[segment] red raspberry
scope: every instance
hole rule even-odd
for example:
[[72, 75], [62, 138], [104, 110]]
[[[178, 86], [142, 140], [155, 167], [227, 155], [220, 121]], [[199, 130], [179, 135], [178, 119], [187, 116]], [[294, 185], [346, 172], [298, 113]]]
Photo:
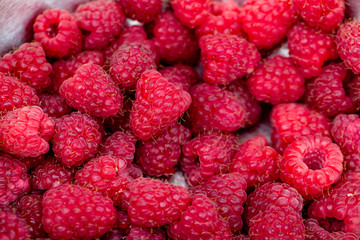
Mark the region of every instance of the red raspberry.
[[115, 225], [115, 227], [119, 228], [120, 229], [125, 230], [126, 233], [129, 229], [131, 225], [129, 217], [127, 213], [123, 211], [118, 211], [117, 214], [117, 221]]
[[319, 27], [325, 30], [329, 30], [330, 31], [336, 29], [340, 24], [344, 18], [345, 8], [344, 0], [325, 0], [320, 1], [314, 0], [294, 0], [293, 2], [299, 11], [302, 18], [310, 25], [314, 27]]
[[317, 134], [328, 137], [330, 136], [330, 128], [327, 117], [315, 111], [311, 110], [306, 106], [295, 103], [283, 103], [285, 104], [280, 104], [274, 107], [271, 112], [270, 117], [272, 128], [273, 131], [271, 135], [272, 141], [273, 146], [277, 151], [282, 152], [286, 147], [288, 145], [298, 137], [312, 135]]
[[15, 209], [5, 205], [0, 205], [0, 239], [19, 240], [26, 240], [30, 239], [31, 236], [29, 228], [27, 225], [26, 221], [21, 216]]
[[31, 178], [30, 182], [33, 189], [42, 190], [46, 190], [64, 184], [71, 184], [76, 171], [74, 168], [70, 168], [65, 166], [60, 162], [56, 161], [53, 157], [48, 157], [46, 160], [36, 167], [34, 171], [31, 174]]
[[164, 231], [165, 230], [153, 228], [145, 228], [136, 226], [132, 226], [129, 234], [128, 234], [126, 239], [129, 240], [165, 240], [167, 239]]
[[272, 148], [268, 144], [266, 138], [262, 135], [256, 135], [243, 143], [237, 151], [230, 166], [229, 172], [239, 173], [243, 176], [247, 183], [247, 187], [261, 185], [267, 182], [271, 182], [277, 180], [279, 177], [280, 171], [279, 164], [281, 160], [281, 156]]
[[200, 83], [191, 87], [190, 92], [192, 99], [192, 103], [188, 111], [189, 115], [189, 119], [191, 122], [191, 130], [196, 133], [205, 130], [219, 129], [219, 130], [228, 132], [235, 131], [245, 126], [248, 115], [247, 115], [245, 106], [242, 99], [236, 96], [236, 94], [222, 88], [205, 83]]
[[249, 231], [249, 235], [252, 240], [273, 239], [284, 239], [301, 240], [305, 240], [305, 227], [302, 218], [300, 214], [289, 207], [272, 207], [260, 213], [250, 220]]
[[360, 59], [359, 48], [360, 50], [360, 45], [357, 40], [360, 36], [360, 32], [359, 30], [360, 26], [360, 22], [355, 21], [353, 22], [348, 22], [341, 25], [338, 29], [336, 38], [337, 48], [340, 57], [344, 62], [347, 68], [351, 69], [355, 74], [360, 74], [360, 64], [359, 66]]
[[211, 177], [210, 179], [203, 184], [195, 187], [191, 191], [192, 194], [196, 194], [201, 193], [205, 195], [214, 202], [217, 206], [220, 214], [228, 223], [232, 232], [236, 232], [241, 231], [243, 224], [241, 217], [244, 210], [243, 205], [247, 199], [247, 195], [245, 191], [247, 187], [245, 179], [239, 174], [235, 173], [228, 173]]
[[30, 170], [34, 168], [40, 164], [45, 161], [45, 155], [41, 155], [37, 157], [22, 157], [18, 158], [19, 160], [20, 161], [25, 164], [27, 169]]
[[146, 178], [139, 178], [128, 184], [128, 190], [124, 192], [124, 202], [123, 202], [125, 210], [127, 210], [130, 220], [133, 225], [144, 227], [159, 227], [166, 224], [169, 224], [180, 217], [181, 213], [186, 210], [190, 199], [189, 191], [182, 187], [164, 183], [158, 180]]
[[40, 100], [39, 105], [42, 109], [49, 117], [58, 118], [70, 113], [73, 110], [70, 106], [66, 104], [65, 100], [58, 95], [56, 94], [49, 94], [43, 93], [39, 95]]
[[124, 105], [122, 110], [116, 115], [112, 117], [107, 118], [104, 120], [104, 124], [109, 130], [113, 132], [122, 131], [126, 131], [130, 130], [130, 124], [129, 126], [130, 118], [130, 113], [132, 108], [133, 100], [134, 102], [133, 96], [129, 96], [129, 95], [125, 93], [124, 96]]
[[345, 93], [348, 95], [355, 106], [356, 110], [359, 110], [360, 108], [360, 76], [358, 75], [354, 76], [352, 76], [352, 79], [346, 80], [343, 82], [345, 83], [344, 85]]
[[[8, 73], [17, 77], [23, 82], [27, 84], [35, 89], [39, 90], [47, 88], [51, 84], [51, 80], [50, 76], [52, 69], [51, 64], [47, 62], [44, 50], [38, 42], [34, 42], [30, 43], [25, 43], [20, 46], [17, 50], [12, 53], [5, 54], [1, 61], [0, 66], [0, 72]], [[7, 66], [3, 66], [4, 63]]]
[[18, 79], [14, 77], [9, 77], [0, 72], [0, 87], [1, 85], [0, 92], [0, 115], [4, 115], [7, 112], [19, 108], [26, 106], [37, 105], [39, 104], [39, 98], [36, 92], [33, 88], [22, 82]]
[[330, 189], [328, 193], [323, 195], [322, 197], [312, 202], [308, 210], [309, 216], [316, 219], [330, 218], [334, 218], [343, 222], [344, 230], [346, 232], [351, 232], [356, 234], [360, 237], [360, 221], [358, 221], [360, 218], [360, 211], [359, 207], [360, 201], [360, 173], [348, 171], [340, 181]]
[[23, 107], [9, 112], [0, 119], [0, 145], [3, 152], [9, 153], [21, 157], [37, 157], [48, 152], [49, 148], [48, 142], [54, 133], [54, 120], [45, 114], [39, 106], [32, 106], [30, 107]]
[[26, 195], [19, 199], [20, 200], [16, 203], [17, 209], [25, 220], [29, 228], [32, 237], [35, 238], [45, 238], [46, 234], [43, 228], [41, 220], [42, 218], [42, 208], [43, 210], [42, 203], [43, 197], [41, 193], [36, 193], [34, 194], [30, 194]]
[[23, 195], [30, 190], [29, 185], [29, 181], [26, 174], [27, 170], [26, 166], [16, 158], [4, 153], [0, 153], [0, 204], [8, 204], [13, 202], [19, 197]]
[[338, 181], [343, 170], [343, 156], [339, 147], [332, 142], [330, 138], [318, 136], [309, 136], [299, 137], [286, 148], [283, 154], [283, 159], [281, 163], [281, 172], [280, 176], [282, 181], [287, 183], [299, 191], [299, 192], [305, 199], [309, 199], [321, 196], [325, 190], [329, 189], [332, 184]]
[[136, 99], [133, 104], [130, 116], [130, 126], [136, 136], [143, 140], [148, 140], [165, 129], [170, 126], [188, 109], [191, 102], [191, 97], [189, 93], [183, 90], [181, 86], [175, 85], [163, 77], [160, 73], [155, 70], [150, 70], [144, 72], [137, 83], [136, 90]]
[[87, 33], [84, 40], [84, 49], [100, 49], [108, 45], [115, 37], [119, 35], [125, 22], [126, 18], [119, 4], [113, 1], [103, 0], [98, 0], [86, 3], [85, 3], [77, 7], [77, 8], [74, 14], [77, 19], [79, 28]]
[[194, 28], [200, 25], [204, 22], [205, 22], [207, 17], [209, 14], [211, 6], [211, 0], [172, 0], [171, 5], [177, 18], [181, 21], [181, 23], [190, 28]]
[[102, 117], [104, 118], [116, 115], [120, 111], [123, 106], [123, 96], [119, 89], [108, 74], [97, 64], [89, 63], [79, 67], [74, 76], [64, 81], [59, 90], [60, 96], [66, 100], [67, 104], [80, 111], [88, 113], [97, 117]]
[[163, 75], [164, 78], [168, 79], [168, 81], [173, 83], [176, 84], [180, 84], [183, 88], [184, 90], [189, 91], [190, 87], [194, 84], [200, 80], [200, 78], [198, 74], [194, 68], [190, 66], [181, 64], [176, 64], [178, 65], [170, 66], [166, 67], [158, 71]]
[[324, 114], [330, 117], [338, 115], [339, 113], [348, 112], [353, 112], [355, 109], [354, 103], [352, 102], [351, 98], [347, 96], [342, 82], [346, 80], [347, 70], [343, 64], [336, 63], [332, 63], [323, 68], [323, 72], [316, 78], [310, 79], [307, 83], [307, 90], [305, 96], [304, 96], [306, 104]]
[[328, 34], [323, 30], [314, 28], [310, 26], [304, 22], [299, 22], [288, 31], [288, 44], [289, 52], [290, 56], [305, 78], [309, 78], [318, 76], [322, 71], [322, 67], [325, 61], [337, 58], [336, 45], [335, 40], [332, 36]]
[[284, 38], [289, 28], [297, 19], [297, 11], [291, 0], [284, 1], [280, 0], [246, 0], [242, 6], [242, 17], [243, 29], [248, 36], [249, 41], [255, 44], [258, 49], [270, 49]]
[[339, 115], [335, 117], [332, 123], [331, 134], [336, 144], [338, 144], [344, 155], [344, 170], [351, 170], [360, 169], [360, 161], [359, 157], [360, 151], [360, 119], [357, 115], [353, 114], [347, 115], [343, 114], [339, 114]]
[[188, 239], [217, 239], [230, 240], [232, 236], [230, 230], [229, 226], [227, 222], [223, 220], [218, 212], [217, 207], [209, 198], [202, 194], [197, 194], [192, 197], [190, 206], [186, 210], [177, 221], [171, 224], [168, 229], [168, 233], [171, 238], [175, 240]]
[[197, 41], [191, 30], [185, 27], [179, 22], [171, 11], [165, 11], [164, 13], [160, 14], [157, 18], [154, 23], [153, 34], [153, 41], [155, 45], [157, 51], [161, 59], [166, 63], [170, 64], [183, 63], [187, 63], [191, 64], [196, 62], [198, 58], [198, 48]]
[[233, 234], [232, 239], [233, 240], [251, 240], [251, 239], [248, 235], [242, 234]]
[[136, 160], [140, 165], [142, 169], [145, 174], [158, 176], [163, 175], [169, 175], [174, 173], [174, 166], [177, 164], [181, 154], [181, 147], [185, 142], [191, 138], [191, 134], [190, 130], [178, 123], [175, 123], [166, 129], [155, 138], [140, 143], [136, 150]]
[[356, 234], [347, 232], [332, 232], [331, 234], [330, 232], [331, 239], [342, 240], [358, 240], [359, 238]]
[[204, 81], [210, 84], [218, 84], [225, 85], [229, 84], [235, 80], [244, 76], [252, 72], [259, 61], [260, 61], [261, 57], [255, 46], [244, 39], [240, 37], [233, 35], [217, 34], [219, 35], [207, 35], [202, 37], [199, 41], [199, 45], [201, 49], [201, 62], [203, 69], [203, 75]]
[[49, 9], [44, 11], [41, 15], [38, 15], [33, 26], [34, 30], [34, 39], [41, 44], [45, 52], [47, 57], [53, 57], [58, 58], [67, 57], [77, 53], [81, 51], [82, 47], [82, 35], [80, 30], [77, 24], [76, 18], [72, 16], [69, 12], [65, 10], [53, 9]]
[[306, 239], [313, 240], [325, 240], [329, 239], [344, 240], [358, 240], [359, 238], [353, 233], [347, 233], [339, 231], [340, 232], [333, 232], [331, 233], [320, 227], [318, 221], [314, 219], [310, 218], [304, 220], [304, 222], [306, 234]]
[[237, 140], [235, 135], [228, 133], [227, 135], [220, 132], [213, 132], [200, 135], [197, 137], [185, 143], [182, 148], [183, 155], [180, 159], [180, 163], [189, 184], [194, 186], [200, 184], [209, 179], [216, 174], [221, 173], [226, 173], [238, 146]]
[[125, 44], [119, 47], [117, 51], [113, 53], [110, 59], [110, 68], [109, 72], [112, 78], [116, 84], [123, 88], [134, 88], [137, 82], [140, 78], [142, 73], [148, 70], [156, 69], [156, 65], [153, 58], [153, 53], [146, 47], [139, 43], [135, 43], [131, 44]]
[[319, 219], [318, 221], [321, 227], [330, 232], [344, 231], [345, 229], [344, 222], [335, 218], [321, 218], [323, 219]]
[[295, 102], [301, 98], [305, 91], [305, 80], [298, 69], [292, 63], [291, 59], [278, 55], [273, 57], [265, 60], [253, 73], [247, 81], [250, 93], [259, 101], [267, 102], [275, 105], [276, 104], [288, 102]]
[[119, 1], [123, 9], [126, 16], [127, 17], [131, 19], [136, 20], [142, 23], [150, 22], [151, 21], [155, 19], [157, 15], [159, 15], [162, 9], [162, 0], [135, 0], [137, 1], [129, 0], [121, 0], [123, 1]]
[[99, 125], [92, 119], [90, 115], [77, 112], [74, 112], [69, 115], [67, 115], [55, 120], [56, 125], [55, 128], [55, 133], [51, 141], [52, 143], [52, 148], [55, 158], [60, 161], [66, 166], [79, 166], [87, 160], [94, 157], [98, 151], [101, 140], [101, 135], [99, 131]]
[[88, 189], [80, 186], [68, 184], [64, 184], [46, 191], [43, 197], [43, 212], [42, 223], [45, 230], [49, 234], [51, 239], [87, 239], [98, 238], [111, 229], [116, 220], [116, 210], [110, 199], [104, 197], [98, 193], [95, 193]]

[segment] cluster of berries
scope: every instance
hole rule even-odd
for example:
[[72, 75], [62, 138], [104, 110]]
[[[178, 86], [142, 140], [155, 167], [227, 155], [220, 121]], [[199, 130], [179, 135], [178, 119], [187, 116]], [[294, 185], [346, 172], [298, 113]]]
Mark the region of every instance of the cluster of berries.
[[[360, 238], [360, 117], [356, 114], [360, 107], [360, 58], [360, 21], [345, 19], [345, 0], [245, 0], [241, 5], [238, 1], [192, 0], [172, 0], [164, 7], [161, 0], [95, 0], [79, 5], [74, 12], [50, 8], [37, 16], [33, 25], [33, 40], [0, 57], [0, 239], [69, 239], [190, 240], [231, 239], [356, 240]], [[289, 54], [279, 54], [278, 49], [286, 44]], [[264, 128], [270, 129], [271, 134], [265, 134]]]

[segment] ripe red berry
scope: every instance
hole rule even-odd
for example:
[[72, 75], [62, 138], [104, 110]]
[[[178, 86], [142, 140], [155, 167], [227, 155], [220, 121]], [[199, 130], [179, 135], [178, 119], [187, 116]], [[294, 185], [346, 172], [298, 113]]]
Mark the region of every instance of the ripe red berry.
[[137, 1], [129, 0], [121, 0], [123, 1], [119, 1], [120, 5], [121, 5], [126, 16], [127, 17], [131, 19], [136, 20], [142, 23], [150, 22], [151, 21], [155, 19], [157, 15], [161, 13], [162, 7], [162, 1], [160, 0], [135, 0]]
[[58, 95], [56, 94], [49, 94], [43, 93], [39, 95], [40, 103], [39, 101], [39, 106], [41, 107], [45, 114], [47, 114], [49, 117], [58, 118], [70, 113], [72, 111], [72, 107], [66, 104], [65, 100]]
[[206, 19], [209, 13], [211, 5], [211, 0], [172, 0], [171, 5], [177, 18], [181, 21], [181, 23], [188, 27], [193, 28], [198, 26], [202, 24]]
[[180, 84], [183, 88], [184, 90], [189, 91], [191, 86], [192, 85], [193, 85], [200, 80], [200, 78], [198, 74], [194, 68], [190, 66], [181, 64], [175, 64], [177, 65], [169, 66], [159, 70], [159, 74], [160, 72], [162, 74], [164, 78], [168, 79], [168, 81], [173, 83], [176, 84]]
[[0, 205], [0, 239], [21, 240], [25, 240], [30, 239], [31, 236], [29, 228], [26, 222], [19, 212], [16, 211], [16, 209], [6, 205]]

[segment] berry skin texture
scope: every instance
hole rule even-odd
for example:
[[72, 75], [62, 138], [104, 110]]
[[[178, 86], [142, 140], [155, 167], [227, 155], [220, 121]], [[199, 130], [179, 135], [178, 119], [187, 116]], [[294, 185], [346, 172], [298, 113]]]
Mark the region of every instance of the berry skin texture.
[[276, 180], [279, 178], [280, 170], [279, 165], [281, 160], [281, 156], [271, 147], [269, 146], [267, 141], [265, 137], [261, 135], [257, 135], [242, 144], [237, 151], [229, 168], [229, 172], [241, 174], [245, 179], [248, 187], [261, 185], [267, 182], [271, 182]]
[[241, 217], [244, 210], [243, 205], [247, 199], [247, 195], [245, 191], [247, 187], [245, 179], [241, 175], [237, 173], [228, 173], [214, 176], [207, 181], [203, 184], [196, 187], [190, 190], [193, 195], [200, 193], [205, 195], [217, 205], [219, 213], [228, 223], [232, 232], [236, 232], [241, 231], [243, 224]]
[[130, 113], [130, 126], [136, 136], [143, 140], [148, 140], [176, 122], [180, 117], [189, 107], [191, 103], [191, 97], [189, 93], [184, 90], [181, 86], [173, 84], [163, 77], [160, 73], [155, 70], [150, 70], [144, 72], [137, 83], [135, 97], [136, 98], [132, 106], [132, 109]]
[[96, 121], [92, 119], [90, 115], [77, 112], [74, 112], [69, 115], [67, 115], [55, 120], [55, 134], [51, 140], [52, 144], [52, 148], [55, 158], [66, 166], [79, 166], [87, 160], [93, 158], [98, 151], [101, 140], [101, 134], [99, 131], [99, 126]]
[[4, 115], [7, 112], [19, 108], [26, 106], [37, 105], [39, 104], [39, 98], [37, 95], [36, 90], [14, 77], [5, 76], [3, 73], [0, 73], [0, 115]]
[[197, 82], [201, 80], [198, 74], [194, 68], [190, 66], [181, 64], [177, 64], [175, 65], [166, 67], [158, 71], [163, 75], [164, 78], [168, 79], [168, 81], [173, 83], [182, 85], [183, 89], [189, 92], [191, 85], [193, 85]]
[[337, 50], [341, 59], [342, 59], [345, 64], [347, 68], [351, 69], [355, 74], [360, 74], [360, 64], [359, 66], [360, 58], [359, 50], [360, 48], [360, 44], [356, 41], [360, 36], [359, 26], [360, 28], [360, 22], [354, 21], [356, 22], [348, 22], [341, 25], [338, 29], [336, 38]]
[[132, 226], [129, 234], [128, 234], [126, 239], [129, 240], [166, 240], [166, 236], [164, 230], [163, 231], [160, 227], [159, 229], [153, 228], [144, 228], [136, 226]]
[[255, 44], [258, 49], [271, 49], [285, 37], [289, 28], [297, 19], [297, 11], [291, 0], [246, 0], [242, 6], [242, 18], [243, 30], [248, 36], [249, 41]]
[[335, 29], [339, 26], [343, 19], [345, 14], [345, 7], [344, 0], [327, 0], [323, 1], [311, 0], [293, 0], [294, 5], [297, 7], [302, 18], [311, 26], [315, 27], [319, 27], [327, 31], [331, 31]]
[[229, 226], [227, 222], [223, 220], [218, 212], [217, 207], [206, 195], [201, 194], [197, 194], [192, 197], [190, 205], [177, 221], [171, 224], [168, 229], [168, 234], [171, 238], [175, 240], [190, 239], [219, 239], [228, 240], [232, 239], [232, 237]]
[[256, 100], [270, 103], [274, 105], [276, 104], [288, 102], [296, 102], [304, 94], [305, 90], [304, 83], [305, 85], [305, 80], [298, 69], [292, 63], [291, 59], [278, 55], [273, 57], [265, 60], [253, 73], [249, 78], [247, 82], [250, 93], [256, 98]]
[[347, 96], [342, 82], [346, 80], [347, 70], [343, 64], [336, 63], [332, 63], [323, 68], [323, 72], [316, 78], [311, 79], [308, 81], [306, 86], [307, 90], [305, 96], [304, 95], [305, 102], [308, 106], [321, 112], [330, 117], [336, 116], [340, 113], [348, 112], [353, 112], [355, 109], [354, 103], [352, 102], [351, 98]]
[[66, 104], [65, 100], [58, 95], [56, 94], [49, 94], [43, 93], [39, 95], [39, 99], [40, 99], [39, 105], [42, 109], [49, 117], [58, 118], [70, 113], [73, 109], [68, 105]]
[[180, 217], [181, 213], [186, 210], [191, 199], [188, 190], [180, 186], [177, 186], [161, 182], [161, 181], [148, 178], [138, 178], [130, 183], [128, 186], [128, 190], [124, 192], [123, 199], [124, 199], [123, 206], [127, 212], [133, 225], [144, 227], [159, 227], [166, 224], [169, 224]]
[[40, 43], [43, 48], [45, 52], [47, 57], [54, 58], [61, 58], [70, 56], [77, 53], [81, 51], [82, 47], [82, 35], [80, 30], [78, 27], [76, 18], [72, 16], [69, 12], [65, 10], [53, 9], [48, 9], [50, 10], [45, 10], [42, 14], [38, 15], [33, 26], [34, 32], [34, 40]]
[[201, 49], [201, 62], [203, 69], [203, 77], [205, 82], [212, 84], [227, 85], [239, 78], [251, 73], [254, 69], [261, 58], [259, 53], [254, 45], [243, 38], [232, 35], [219, 34], [215, 35], [207, 35], [202, 37], [199, 41], [199, 45]]
[[280, 166], [281, 168], [281, 172], [280, 176], [282, 181], [290, 185], [299, 191], [300, 194], [306, 199], [322, 196], [324, 191], [329, 189], [331, 185], [338, 181], [343, 170], [343, 156], [340, 149], [330, 138], [318, 136], [313, 136], [299, 137], [286, 148], [283, 154], [283, 159]]
[[116, 221], [116, 210], [111, 200], [102, 196], [98, 193], [95, 193], [88, 189], [76, 185], [64, 184], [46, 191], [43, 197], [43, 212], [42, 223], [45, 230], [49, 235], [51, 239], [88, 239], [97, 238], [101, 236], [105, 233], [111, 230], [113, 225]]
[[19, 48], [12, 53], [5, 54], [0, 63], [0, 72], [9, 73], [7, 74], [13, 75], [36, 90], [41, 90], [47, 88], [51, 83], [51, 79], [49, 75], [51, 74], [52, 68], [51, 64], [47, 62], [44, 50], [38, 42], [33, 42], [31, 43], [26, 43], [22, 44]]
[[54, 133], [54, 128], [55, 124], [53, 119], [47, 116], [39, 106], [32, 106], [30, 107], [23, 107], [9, 112], [0, 119], [0, 146], [3, 152], [12, 154], [19, 157], [37, 157], [48, 152], [49, 150], [49, 141]]
[[347, 81], [345, 81], [345, 87], [347, 95], [348, 95], [355, 106], [356, 111], [360, 110], [360, 76], [358, 75], [357, 75], [351, 79]]
[[162, 9], [162, 0], [138, 0], [134, 1], [130, 0], [121, 0], [123, 1], [119, 1], [120, 5], [121, 5], [126, 16], [127, 17], [131, 19], [136, 20], [142, 23], [150, 22], [151, 21], [155, 19], [157, 15], [159, 15]]
[[79, 67], [74, 76], [64, 81], [60, 87], [59, 92], [61, 97], [65, 99], [67, 104], [82, 112], [98, 117], [106, 118], [117, 114], [123, 108], [123, 96], [119, 89], [108, 74], [97, 64], [89, 63]]
[[306, 23], [300, 21], [289, 30], [287, 35], [288, 39], [288, 44], [289, 52], [290, 56], [295, 64], [306, 79], [318, 76], [322, 71], [322, 67], [324, 63], [328, 60], [332, 59], [336, 59], [338, 56], [336, 49], [336, 44], [335, 39], [329, 34], [323, 30], [314, 28], [310, 26]]
[[23, 195], [30, 190], [29, 183], [27, 176], [27, 169], [25, 165], [16, 158], [4, 153], [0, 153], [0, 205], [2, 204], [6, 205], [11, 203], [19, 197]]
[[91, 49], [100, 49], [107, 46], [115, 37], [119, 35], [126, 20], [126, 18], [120, 6], [117, 2], [113, 1], [101, 0], [97, 0], [95, 1], [89, 2], [78, 6], [74, 14], [77, 19], [79, 28], [84, 31], [89, 33], [84, 40], [84, 49], [88, 50]]
[[190, 0], [171, 0], [171, 5], [174, 11], [175, 15], [181, 22], [181, 23], [190, 28], [194, 28], [202, 24], [206, 19], [209, 14], [209, 13], [211, 6], [211, 0], [198, 0], [194, 1]]
[[25, 240], [30, 239], [31, 236], [29, 228], [26, 222], [19, 212], [9, 206], [4, 205], [0, 205], [0, 239], [19, 240]]

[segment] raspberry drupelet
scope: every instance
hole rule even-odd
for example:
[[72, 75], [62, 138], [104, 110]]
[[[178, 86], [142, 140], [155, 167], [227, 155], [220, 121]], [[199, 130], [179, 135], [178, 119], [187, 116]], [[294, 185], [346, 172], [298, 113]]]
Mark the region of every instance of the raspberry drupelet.
[[10, 239], [27, 240], [31, 238], [31, 236], [29, 228], [25, 220], [15, 208], [5, 205], [0, 205], [0, 238], [3, 239]]

